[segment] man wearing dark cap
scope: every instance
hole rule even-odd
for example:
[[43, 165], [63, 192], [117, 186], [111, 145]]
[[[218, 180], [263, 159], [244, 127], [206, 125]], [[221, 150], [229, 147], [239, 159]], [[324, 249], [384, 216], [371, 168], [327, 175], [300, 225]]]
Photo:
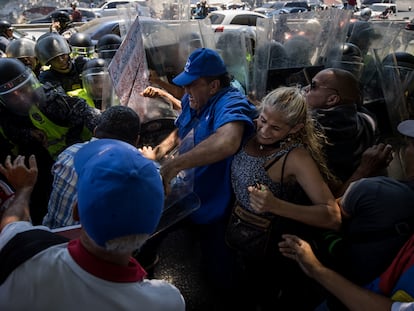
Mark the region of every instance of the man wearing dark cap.
[[[232, 203], [232, 191], [230, 179], [230, 166], [232, 157], [240, 147], [243, 137], [252, 133], [255, 108], [238, 90], [230, 86], [231, 79], [222, 59], [216, 51], [205, 48], [200, 48], [192, 52], [187, 61], [183, 72], [174, 78], [173, 82], [178, 85], [184, 87], [185, 93], [182, 99], [182, 112], [176, 122], [178, 129], [175, 135], [183, 142], [190, 141], [191, 147], [186, 151], [163, 163], [160, 170], [163, 177], [164, 186], [168, 192], [171, 180], [182, 170], [194, 169], [194, 192], [199, 196], [201, 203], [200, 208], [190, 215], [189, 220], [197, 229], [200, 242], [202, 260], [209, 280], [222, 294], [229, 285], [231, 266], [231, 256], [224, 239], [224, 231]], [[161, 144], [154, 151], [170, 149]]]
[[[25, 166], [24, 157], [19, 156], [12, 162], [9, 156], [4, 165], [0, 165], [0, 171], [16, 190], [14, 200], [1, 212], [0, 225], [0, 262], [2, 266], [0, 278], [0, 310], [108, 310], [135, 310], [140, 309], [148, 311], [164, 310], [185, 311], [185, 304], [183, 298], [177, 288], [165, 281], [146, 279], [146, 272], [131, 255], [133, 251], [142, 246], [158, 225], [164, 202], [164, 191], [160, 176], [153, 162], [143, 157], [137, 149], [128, 143], [112, 139], [101, 139], [88, 143], [76, 153], [74, 160], [75, 169], [78, 176], [77, 193], [77, 203], [74, 208], [74, 216], [80, 220], [82, 227], [80, 238], [64, 243], [56, 244], [57, 237], [42, 226], [34, 226], [29, 222], [28, 203], [37, 175], [36, 157], [30, 156], [29, 167]], [[50, 245], [43, 245], [45, 241]]]
[[349, 278], [359, 284], [364, 284], [372, 280], [386, 269], [398, 251], [414, 231], [414, 211], [413, 207], [414, 193], [414, 120], [405, 120], [398, 125], [398, 130], [404, 137], [405, 145], [401, 159], [403, 164], [405, 176], [403, 180], [382, 176], [361, 179], [352, 183], [339, 201], [343, 217], [344, 235], [349, 243], [347, 266], [350, 268]]

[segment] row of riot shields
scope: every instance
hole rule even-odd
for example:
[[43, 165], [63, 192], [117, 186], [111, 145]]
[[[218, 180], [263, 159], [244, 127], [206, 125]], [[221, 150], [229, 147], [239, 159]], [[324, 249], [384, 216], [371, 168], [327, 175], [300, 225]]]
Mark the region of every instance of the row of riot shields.
[[[402, 32], [402, 26], [392, 21], [385, 21], [378, 23], [351, 21], [351, 12], [345, 10], [325, 10], [275, 16], [271, 18], [258, 20], [255, 34], [250, 28], [219, 34], [213, 32], [208, 19], [200, 20], [175, 20], [165, 21], [163, 26], [144, 29], [139, 25], [139, 17], [130, 24], [122, 44], [110, 65], [109, 69], [116, 93], [121, 104], [130, 106], [138, 113], [143, 121], [143, 137], [145, 144], [155, 145], [173, 130], [177, 114], [168, 103], [160, 99], [143, 98], [140, 94], [149, 84], [149, 76], [155, 74], [160, 79], [172, 85], [172, 79], [183, 70], [186, 60], [192, 51], [200, 47], [207, 47], [217, 50], [221, 55], [230, 73], [241, 89], [253, 99], [260, 100], [271, 90], [282, 85], [306, 86], [318, 71], [328, 67], [338, 67], [352, 71], [359, 78], [364, 89], [365, 104], [376, 113], [383, 113], [385, 122], [392, 133], [399, 121], [412, 117], [412, 97], [413, 79], [408, 57], [414, 48], [414, 41], [409, 34]], [[359, 53], [343, 49], [346, 42], [358, 47]], [[408, 53], [406, 62], [402, 61], [398, 53]]]
[[331, 52], [345, 42], [348, 24], [351, 16], [351, 12], [344, 10], [327, 10], [325, 11], [314, 11], [297, 14], [286, 14], [276, 15], [272, 18], [258, 20], [254, 61], [254, 69], [252, 73], [252, 84], [253, 96], [259, 100], [271, 90], [281, 85], [308, 85], [312, 76], [322, 69], [327, 61], [333, 62], [339, 56]]

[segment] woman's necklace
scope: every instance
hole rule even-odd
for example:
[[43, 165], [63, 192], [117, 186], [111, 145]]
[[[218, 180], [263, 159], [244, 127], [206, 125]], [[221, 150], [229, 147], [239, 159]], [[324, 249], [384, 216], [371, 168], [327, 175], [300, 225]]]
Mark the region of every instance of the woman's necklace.
[[282, 141], [278, 141], [278, 142], [271, 144], [259, 144], [259, 149], [260, 151], [267, 150], [279, 149], [282, 143]]

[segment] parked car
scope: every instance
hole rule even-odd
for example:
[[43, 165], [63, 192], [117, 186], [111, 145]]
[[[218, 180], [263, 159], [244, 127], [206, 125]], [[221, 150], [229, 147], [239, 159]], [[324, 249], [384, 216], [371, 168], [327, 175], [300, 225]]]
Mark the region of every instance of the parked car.
[[283, 7], [285, 3], [284, 1], [271, 1], [266, 3], [265, 3], [260, 7], [254, 9], [254, 13], [255, 12], [267, 15], [269, 13], [275, 10], [283, 8]]
[[368, 7], [373, 4], [376, 3], [395, 3], [395, 0], [362, 0], [361, 3], [361, 7]]
[[[28, 23], [30, 24], [45, 23], [52, 23], [52, 17], [51, 19], [52, 14], [58, 11], [64, 11], [70, 14], [72, 13], [73, 9], [71, 8], [61, 8], [53, 11], [47, 15], [46, 16], [30, 20]], [[82, 21], [85, 22], [92, 20], [98, 17], [100, 17], [100, 15], [92, 11], [92, 9], [84, 8], [78, 8], [82, 15]]]
[[206, 18], [209, 18], [214, 32], [219, 33], [225, 32], [225, 31], [243, 28], [250, 27], [253, 29], [256, 27], [257, 19], [262, 18], [266, 18], [266, 15], [252, 11], [238, 10], [223, 10], [221, 11], [215, 11], [210, 13]]
[[[396, 14], [397, 12], [397, 8], [396, 4], [390, 3], [374, 3], [369, 7], [371, 10], [371, 19], [375, 19], [380, 18], [380, 17], [384, 12], [385, 10], [389, 8], [391, 10], [391, 14]], [[362, 10], [361, 11], [355, 12], [354, 15], [358, 17], [361, 14]]]
[[283, 8], [294, 7], [302, 7], [309, 11], [311, 10], [311, 8], [308, 2], [309, 1], [288, 1], [284, 4]]
[[117, 16], [120, 8], [125, 7], [130, 7], [137, 14], [141, 16], [149, 16], [147, 17], [153, 16], [154, 13], [152, 9], [147, 6], [146, 0], [108, 0], [110, 1], [105, 1], [98, 7], [91, 9], [102, 17], [107, 16]]
[[271, 17], [275, 15], [284, 14], [295, 13], [306, 12], [307, 10], [306, 8], [302, 7], [287, 7], [279, 9], [269, 12], [271, 13], [265, 14], [269, 17]]

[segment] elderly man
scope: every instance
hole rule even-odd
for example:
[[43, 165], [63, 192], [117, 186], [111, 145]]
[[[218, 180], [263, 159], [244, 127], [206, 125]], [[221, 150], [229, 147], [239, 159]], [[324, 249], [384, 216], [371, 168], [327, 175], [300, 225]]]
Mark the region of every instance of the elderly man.
[[74, 160], [75, 171], [78, 175], [77, 194], [77, 203], [74, 208], [74, 217], [80, 220], [82, 227], [80, 238], [65, 243], [57, 238], [44, 227], [35, 227], [30, 223], [28, 203], [37, 175], [36, 157], [30, 156], [28, 169], [24, 163], [25, 158], [20, 156], [12, 163], [9, 156], [4, 165], [0, 165], [0, 171], [16, 190], [14, 199], [6, 209], [2, 209], [0, 217], [0, 260], [2, 268], [0, 283], [0, 310], [7, 310], [118, 310], [136, 310], [138, 306], [144, 310], [158, 310], [185, 311], [184, 300], [177, 288], [165, 281], [145, 279], [146, 272], [131, 255], [134, 250], [142, 246], [157, 227], [163, 207], [164, 199], [162, 183], [158, 172], [152, 161], [146, 159], [130, 144], [115, 139], [100, 139], [87, 144], [76, 153]]

